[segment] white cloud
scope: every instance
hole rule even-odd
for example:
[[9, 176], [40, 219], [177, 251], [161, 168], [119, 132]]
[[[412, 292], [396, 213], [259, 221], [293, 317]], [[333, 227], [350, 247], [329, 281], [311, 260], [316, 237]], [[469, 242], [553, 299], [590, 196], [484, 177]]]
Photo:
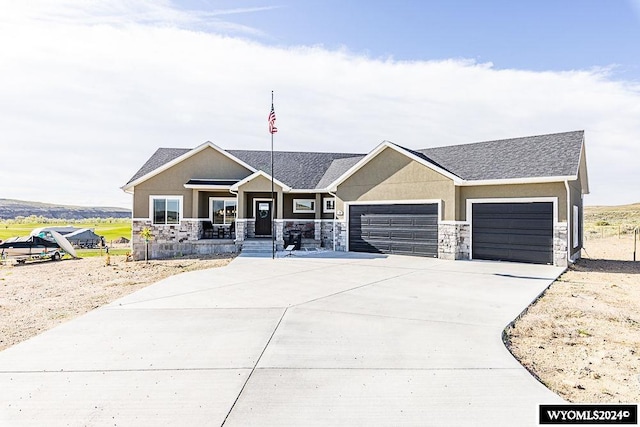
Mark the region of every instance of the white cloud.
[[203, 16], [173, 9], [168, 2], [139, 1], [132, 10], [129, 2], [66, 2], [41, 2], [36, 10], [16, 2], [18, 10], [0, 19], [0, 169], [0, 197], [78, 204], [128, 205], [130, 198], [119, 189], [158, 147], [194, 147], [209, 139], [224, 148], [269, 149], [270, 143], [266, 119], [270, 103], [270, 91], [274, 89], [279, 132], [276, 136], [276, 149], [367, 152], [385, 138], [410, 148], [418, 148], [580, 129], [585, 129], [592, 195], [586, 197], [587, 204], [640, 202], [638, 162], [640, 155], [640, 86], [611, 79], [606, 69], [545, 72], [495, 69], [492, 65], [463, 60], [404, 62], [371, 59], [344, 51], [328, 51], [318, 47], [273, 48], [245, 40], [186, 29]]

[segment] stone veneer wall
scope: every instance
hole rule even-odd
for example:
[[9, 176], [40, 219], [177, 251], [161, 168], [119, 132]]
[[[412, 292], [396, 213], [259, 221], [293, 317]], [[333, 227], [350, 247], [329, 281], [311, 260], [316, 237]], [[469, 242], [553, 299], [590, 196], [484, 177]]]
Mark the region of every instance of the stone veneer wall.
[[347, 251], [347, 229], [345, 221], [336, 220], [335, 225], [335, 251]]
[[199, 240], [202, 233], [202, 221], [183, 221], [175, 225], [154, 225], [151, 220], [133, 220], [132, 225], [132, 252], [135, 260], [141, 260], [145, 258], [145, 241], [139, 236], [142, 229], [147, 227], [151, 230], [152, 238], [149, 244], [149, 259], [157, 259], [188, 255], [203, 255], [238, 252], [235, 244], [221, 241], [216, 242]]
[[553, 255], [554, 265], [560, 267], [568, 267], [567, 250], [568, 227], [567, 223], [559, 223], [554, 226], [553, 247]]
[[320, 233], [321, 247], [328, 249], [333, 249], [333, 239], [334, 237], [333, 232], [334, 228], [334, 224], [333, 220], [326, 220], [321, 222], [320, 229]]
[[442, 259], [453, 260], [468, 260], [470, 256], [470, 227], [468, 223], [440, 223], [438, 227], [438, 257]]

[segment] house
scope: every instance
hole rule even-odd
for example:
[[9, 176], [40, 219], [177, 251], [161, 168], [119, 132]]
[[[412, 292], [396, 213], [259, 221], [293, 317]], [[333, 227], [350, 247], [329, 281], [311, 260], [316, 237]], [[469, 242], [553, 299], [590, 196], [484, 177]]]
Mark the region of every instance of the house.
[[414, 150], [385, 140], [368, 153], [275, 152], [273, 156], [273, 181], [271, 177], [271, 155], [269, 151], [225, 150], [210, 142], [191, 149], [159, 148], [122, 189], [133, 195], [133, 253], [139, 259], [144, 257], [144, 243], [139, 234], [144, 227], [150, 228], [154, 237], [150, 244], [151, 257], [228, 252], [238, 251], [251, 240], [262, 237], [272, 237], [280, 249], [293, 238], [302, 238], [302, 247], [323, 247], [331, 250], [403, 254], [450, 259], [489, 259], [550, 264], [565, 266], [579, 258], [582, 246], [583, 195], [589, 193], [583, 130], [561, 133]]

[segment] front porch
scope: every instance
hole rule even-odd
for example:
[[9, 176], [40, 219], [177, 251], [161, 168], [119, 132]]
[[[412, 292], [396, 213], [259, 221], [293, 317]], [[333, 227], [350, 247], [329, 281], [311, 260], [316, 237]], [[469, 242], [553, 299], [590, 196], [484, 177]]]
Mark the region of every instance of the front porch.
[[[182, 219], [179, 224], [165, 225], [153, 224], [152, 220], [133, 220], [132, 229], [132, 252], [135, 260], [145, 259], [145, 241], [140, 236], [140, 232], [147, 227], [151, 232], [152, 237], [148, 244], [150, 259], [156, 259], [190, 255], [208, 255], [240, 252], [245, 241], [259, 238], [255, 232], [255, 218], [238, 218], [230, 224], [214, 224], [208, 219]], [[276, 250], [282, 250], [288, 245], [300, 238], [301, 249], [310, 249], [321, 248], [333, 249], [333, 220], [313, 220], [277, 219], [273, 222], [275, 234]]]

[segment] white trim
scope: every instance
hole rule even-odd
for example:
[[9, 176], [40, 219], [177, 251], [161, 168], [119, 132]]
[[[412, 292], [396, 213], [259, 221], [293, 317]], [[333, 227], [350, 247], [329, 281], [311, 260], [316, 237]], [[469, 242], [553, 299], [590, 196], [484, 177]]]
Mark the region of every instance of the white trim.
[[562, 182], [568, 180], [576, 180], [578, 176], [550, 176], [548, 177], [536, 177], [514, 178], [502, 179], [480, 180], [464, 180], [457, 185], [462, 186], [478, 186], [499, 185], [522, 184], [548, 183], [555, 182]]
[[172, 160], [164, 164], [150, 172], [121, 187], [122, 190], [126, 192], [131, 192], [130, 190], [137, 185], [151, 178], [191, 157], [207, 148], [212, 148], [238, 164], [252, 172], [256, 172], [256, 169], [222, 149], [210, 141], [208, 141], [192, 149]]
[[451, 220], [443, 221], [445, 220], [441, 221], [440, 220], [439, 224], [446, 225], [468, 225], [471, 224], [467, 221], [449, 221]]
[[[314, 199], [300, 198], [294, 198], [292, 204], [293, 202], [293, 213], [305, 214], [309, 214], [317, 212], [316, 211], [316, 200]], [[302, 210], [296, 209], [296, 202], [298, 201], [308, 201], [312, 203], [312, 209], [310, 210]]]
[[583, 132], [582, 146], [581, 147], [579, 162], [578, 173], [581, 179], [580, 180], [581, 190], [582, 194], [590, 194], [588, 175], [586, 161], [586, 152], [585, 137]]
[[406, 200], [360, 201], [344, 202], [345, 213], [343, 222], [344, 222], [346, 229], [346, 237], [345, 248], [346, 252], [349, 252], [350, 239], [349, 238], [349, 214], [350, 206], [367, 205], [380, 205], [403, 204], [438, 204], [438, 226], [441, 222], [442, 214], [442, 199], [416, 199], [414, 200]]
[[[553, 203], [553, 228], [552, 233], [555, 233], [555, 228], [561, 224], [558, 220], [558, 197], [531, 197], [527, 198], [494, 198], [472, 199], [466, 199], [466, 220], [469, 225], [469, 259], [473, 261], [473, 255], [472, 251], [473, 243], [473, 236], [472, 205], [476, 203], [480, 204], [483, 203], [537, 203]], [[555, 259], [552, 259], [552, 263], [555, 263]]]
[[577, 205], [573, 205], [572, 215], [572, 223], [573, 245], [573, 249], [577, 248], [579, 245], [580, 238], [579, 233], [579, 208]]
[[188, 189], [205, 190], [227, 190], [227, 191], [232, 187], [229, 185], [215, 185], [193, 184], [183, 184], [184, 188]]
[[463, 180], [459, 177], [417, 156], [403, 148], [389, 141], [384, 141], [339, 177], [326, 187], [329, 191], [336, 192], [337, 190], [337, 186], [343, 182], [354, 174], [371, 160], [388, 147], [429, 168], [452, 180], [456, 184], [460, 184]]
[[[271, 176], [263, 171], [259, 170], [253, 173], [242, 180], [231, 186], [230, 185], [230, 190], [234, 191], [238, 191], [241, 186], [253, 180], [259, 176], [263, 177], [270, 181], [271, 181]], [[291, 187], [290, 187], [278, 180], [274, 178], [273, 182], [281, 188], [285, 192], [291, 191]]]
[[[270, 201], [272, 202], [271, 209], [273, 210], [275, 207], [275, 202], [273, 198], [255, 198], [251, 199], [253, 200], [251, 208], [251, 214], [254, 216], [251, 218], [246, 218], [255, 220], [256, 219], [255, 212], [255, 202], [258, 201]], [[275, 214], [273, 220], [275, 221]]]
[[[184, 195], [149, 195], [149, 219], [154, 226], [166, 226], [179, 225], [183, 219], [183, 215]], [[178, 211], [179, 218], [177, 223], [155, 223], [154, 208], [154, 200], [160, 200], [158, 199], [172, 200], [178, 200], [179, 204]]]
[[[333, 213], [335, 212], [336, 198], [334, 197], [322, 197], [322, 213]], [[329, 201], [333, 201], [333, 208], [328, 210], [327, 206], [327, 202]]]
[[321, 189], [295, 189], [291, 188], [288, 192], [290, 193], [309, 194], [325, 194], [328, 192]]

